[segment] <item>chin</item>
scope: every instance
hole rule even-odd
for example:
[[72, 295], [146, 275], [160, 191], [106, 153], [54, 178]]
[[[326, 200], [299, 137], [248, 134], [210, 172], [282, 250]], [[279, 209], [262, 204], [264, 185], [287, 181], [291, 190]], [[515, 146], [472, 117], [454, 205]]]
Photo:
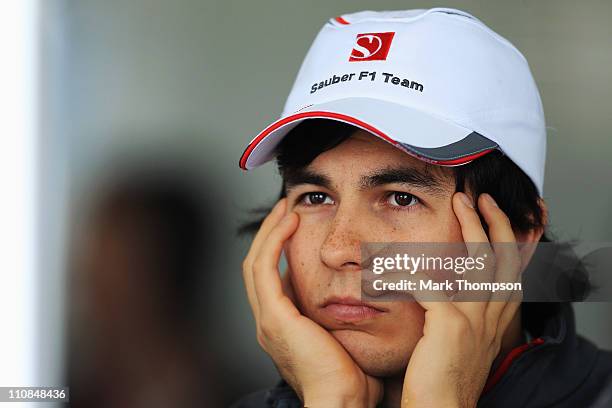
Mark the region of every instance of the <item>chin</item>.
[[399, 375], [404, 373], [413, 350], [418, 339], [405, 339], [401, 343], [394, 339], [386, 339], [363, 331], [353, 330], [334, 330], [330, 332], [342, 345], [360, 368], [368, 375], [376, 377], [390, 377]]

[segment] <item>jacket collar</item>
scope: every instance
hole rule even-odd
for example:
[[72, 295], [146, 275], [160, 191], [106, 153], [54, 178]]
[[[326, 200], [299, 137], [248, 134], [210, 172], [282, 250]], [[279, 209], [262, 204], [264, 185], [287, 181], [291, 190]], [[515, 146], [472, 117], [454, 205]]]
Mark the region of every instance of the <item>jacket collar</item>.
[[[505, 357], [511, 361], [506, 363], [504, 371], [495, 384], [489, 386], [479, 400], [478, 408], [491, 407], [501, 408], [523, 406], [549, 406], [562, 400], [574, 392], [586, 380], [597, 358], [597, 348], [591, 343], [576, 335], [574, 309], [569, 302], [556, 304], [557, 312], [541, 322], [537, 335], [530, 343], [517, 347]], [[524, 314], [534, 310], [542, 305], [535, 303], [523, 303]], [[512, 352], [518, 349], [522, 351], [511, 356]]]

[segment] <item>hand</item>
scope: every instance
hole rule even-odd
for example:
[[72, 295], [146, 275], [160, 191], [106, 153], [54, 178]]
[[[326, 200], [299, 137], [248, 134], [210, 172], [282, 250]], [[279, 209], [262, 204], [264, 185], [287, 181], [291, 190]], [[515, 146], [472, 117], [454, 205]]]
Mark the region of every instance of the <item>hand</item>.
[[[500, 292], [495, 293], [488, 301], [470, 302], [454, 301], [443, 293], [433, 294], [439, 298], [432, 300], [432, 292], [428, 292], [426, 299], [416, 291], [415, 298], [425, 310], [424, 334], [415, 347], [405, 375], [402, 394], [402, 407], [469, 408], [476, 406], [492, 364], [500, 350], [503, 335], [519, 307], [522, 296], [521, 292]], [[495, 253], [491, 247], [476, 211], [464, 201], [469, 196], [457, 192], [452, 199], [453, 208], [461, 226], [462, 235], [470, 256], [475, 258], [486, 253], [489, 263], [485, 271], [492, 275], [490, 281], [505, 282], [516, 282], [521, 272], [521, 261], [514, 234], [508, 218], [487, 193], [478, 198], [478, 206], [488, 226]]]
[[286, 198], [277, 203], [260, 228], [243, 263], [243, 275], [249, 301], [256, 321], [258, 342], [273, 360], [281, 375], [298, 394], [306, 406], [311, 407], [355, 406], [362, 407], [373, 407], [382, 399], [383, 389], [379, 380], [365, 374], [336, 339], [322, 327], [300, 313], [288, 295], [287, 288], [288, 278], [281, 281], [278, 265], [284, 242], [294, 233], [299, 222], [298, 215], [293, 212], [286, 214]]

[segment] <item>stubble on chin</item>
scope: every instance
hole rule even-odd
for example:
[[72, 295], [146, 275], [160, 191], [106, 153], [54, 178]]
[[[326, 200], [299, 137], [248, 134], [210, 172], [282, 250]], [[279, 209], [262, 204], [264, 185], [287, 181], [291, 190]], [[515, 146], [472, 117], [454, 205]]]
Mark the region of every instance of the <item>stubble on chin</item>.
[[346, 350], [358, 366], [368, 375], [380, 378], [393, 377], [404, 373], [411, 355], [414, 345], [407, 344], [395, 345], [384, 341], [371, 334], [355, 330], [332, 330], [330, 332]]

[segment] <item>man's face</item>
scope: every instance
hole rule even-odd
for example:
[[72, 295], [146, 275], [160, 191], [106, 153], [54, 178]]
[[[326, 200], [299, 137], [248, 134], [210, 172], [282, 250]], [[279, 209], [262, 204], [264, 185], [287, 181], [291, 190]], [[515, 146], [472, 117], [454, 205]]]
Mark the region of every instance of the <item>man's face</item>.
[[358, 309], [334, 304], [333, 298], [342, 299], [352, 298], [359, 301], [361, 292], [360, 242], [463, 242], [460, 226], [452, 208], [451, 199], [454, 192], [454, 180], [449, 169], [428, 165], [364, 131], [356, 131], [351, 137], [336, 147], [319, 155], [304, 169], [303, 173], [285, 181], [287, 185], [288, 210], [299, 214], [300, 222], [296, 232], [285, 244], [284, 248], [298, 307], [302, 313], [329, 331], [344, 347], [360, 367], [368, 374], [379, 377], [395, 375], [405, 368], [416, 344], [422, 335], [424, 320], [424, 310], [414, 301], [381, 302], [374, 305], [383, 312], [373, 312], [365, 308], [363, 314], [355, 313]]

